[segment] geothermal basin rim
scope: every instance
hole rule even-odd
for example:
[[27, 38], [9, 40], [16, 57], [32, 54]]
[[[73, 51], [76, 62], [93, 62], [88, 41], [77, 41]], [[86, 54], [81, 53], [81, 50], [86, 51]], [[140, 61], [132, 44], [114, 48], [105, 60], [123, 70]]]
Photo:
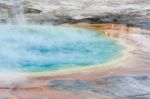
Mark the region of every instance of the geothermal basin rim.
[[[130, 45], [126, 43], [122, 40], [120, 39], [110, 38], [110, 39], [114, 40], [117, 44], [121, 45], [125, 48], [121, 51], [121, 53], [115, 57], [111, 58], [112, 59], [107, 62], [102, 64], [90, 65], [88, 65], [84, 67], [77, 67], [58, 70], [52, 70], [54, 71], [47, 70], [49, 71], [35, 72], [23, 72], [22, 74], [34, 77], [47, 76], [61, 75], [70, 74], [79, 73], [90, 72], [101, 69], [104, 69], [117, 67], [117, 63], [119, 63], [124, 60], [128, 58], [129, 56], [130, 58], [130, 54], [128, 52], [133, 50], [134, 48], [130, 46]], [[30, 27], [39, 28], [37, 27], [43, 28], [47, 28], [52, 26], [46, 26], [48, 25], [43, 26], [33, 25], [23, 26], [13, 25], [9, 25], [11, 28], [11, 26], [14, 27], [12, 26], [19, 27], [28, 27], [32, 28]], [[107, 36], [103, 35], [102, 34], [102, 38], [107, 38], [109, 39]], [[69, 28], [64, 26], [56, 26], [54, 27], [58, 27]], [[79, 29], [78, 28], [76, 27], [69, 27], [70, 28], [74, 29], [75, 28]], [[80, 29], [84, 29], [85, 28], [80, 28]], [[90, 30], [94, 31], [91, 28]], [[95, 32], [99, 32], [101, 31], [97, 31]], [[88, 30], [90, 29], [87, 29], [84, 30]], [[1, 25], [4, 26], [6, 25]]]
[[[119, 38], [112, 38], [111, 39], [116, 41], [116, 42], [126, 48], [120, 53], [122, 54], [120, 54], [116, 57], [113, 58], [106, 63], [93, 65], [90, 65], [83, 67], [70, 68], [59, 70], [39, 72], [32, 72], [24, 73], [27, 75], [31, 77], [38, 77], [57, 76], [62, 75], [77, 74], [88, 73], [100, 70], [109, 69], [119, 67], [117, 66], [120, 62], [121, 63], [126, 60], [128, 60], [126, 59], [133, 56], [128, 52], [134, 51], [132, 50], [136, 49], [136, 46], [134, 46], [130, 44], [129, 44], [125, 41]], [[87, 29], [82, 27], [78, 27], [70, 25], [64, 25], [60, 26], [56, 26], [56, 27], [75, 28], [80, 29], [78, 28], [88, 30], [95, 31], [100, 33], [101, 31], [91, 29]], [[103, 37], [104, 37], [111, 38], [109, 37], [108, 37], [104, 35]], [[44, 25], [47, 27], [50, 27], [46, 25]], [[36, 26], [34, 27], [38, 27], [40, 26]]]

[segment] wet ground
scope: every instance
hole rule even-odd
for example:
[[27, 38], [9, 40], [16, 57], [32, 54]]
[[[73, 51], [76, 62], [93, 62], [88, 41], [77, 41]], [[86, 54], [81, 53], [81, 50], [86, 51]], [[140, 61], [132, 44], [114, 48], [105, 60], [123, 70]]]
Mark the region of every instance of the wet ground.
[[[130, 57], [116, 64], [112, 64], [116, 67], [115, 68], [103, 69], [99, 69], [92, 71], [86, 71], [74, 74], [53, 76], [37, 77], [38, 78], [29, 77], [28, 81], [23, 81], [23, 83], [0, 84], [0, 99], [150, 99], [150, 45], [149, 47], [150, 41], [150, 0], [122, 0], [124, 1], [116, 0], [84, 0], [86, 1], [78, 0], [55, 0], [47, 1], [43, 2], [43, 0], [25, 0], [25, 9], [26, 17], [31, 24], [37, 23], [38, 24], [56, 24], [68, 26], [68, 24], [74, 27], [90, 29], [103, 32], [107, 37], [120, 39], [133, 46], [137, 48], [130, 52], [129, 51]], [[5, 14], [7, 11], [3, 9], [7, 9], [7, 0], [0, 0], [0, 7], [1, 17], [0, 22], [3, 23], [7, 22]], [[115, 23], [117, 24], [110, 24]], [[6, 6], [3, 5], [6, 4]]]
[[[114, 68], [100, 69], [89, 71], [85, 71], [78, 73], [66, 75], [51, 76], [39, 77], [32, 77], [30, 76], [28, 80], [21, 83], [15, 84], [17, 83], [5, 84], [1, 84], [0, 87], [0, 99], [84, 99], [82, 98], [89, 99], [150, 99], [150, 66], [150, 48], [149, 44], [150, 40], [150, 31], [148, 30], [137, 28], [131, 26], [118, 24], [94, 24], [80, 23], [70, 25], [74, 27], [90, 29], [103, 32], [105, 36], [107, 36], [111, 38], [114, 38], [121, 39], [127, 43], [134, 46], [136, 48], [132, 51], [128, 53], [131, 55], [126, 59], [118, 63], [111, 65], [116, 65]], [[69, 26], [65, 24], [64, 26]]]

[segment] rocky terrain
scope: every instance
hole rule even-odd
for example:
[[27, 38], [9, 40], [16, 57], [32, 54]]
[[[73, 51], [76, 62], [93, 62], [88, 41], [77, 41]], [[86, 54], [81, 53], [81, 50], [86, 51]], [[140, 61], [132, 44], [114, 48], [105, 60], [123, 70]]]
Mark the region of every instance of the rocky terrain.
[[[42, 24], [51, 23], [55, 24], [70, 23], [84, 22], [95, 23], [110, 22], [121, 23], [125, 23], [129, 24], [146, 28], [150, 28], [150, 1], [148, 0], [23, 0], [23, 2], [24, 10], [26, 17], [30, 23], [38, 23]], [[4, 22], [6, 17], [4, 16], [7, 11], [6, 9], [11, 6], [10, 0], [1, 0], [0, 3], [1, 21]]]
[[[70, 24], [86, 22], [84, 23], [92, 23], [88, 27], [92, 24], [93, 25], [96, 23], [120, 23], [127, 24], [126, 27], [114, 25], [110, 25], [106, 24], [103, 29], [102, 26], [96, 25], [92, 27], [96, 28], [100, 28], [105, 32], [112, 33], [111, 37], [112, 36], [119, 31], [119, 35], [116, 37], [124, 38], [129, 41], [129, 40], [140, 48], [130, 53], [137, 58], [132, 62], [129, 57], [129, 63], [123, 64], [119, 68], [115, 69], [111, 69], [107, 71], [100, 71], [70, 75], [51, 77], [32, 78], [22, 84], [18, 85], [12, 84], [11, 88], [0, 84], [0, 99], [150, 99], [150, 66], [150, 52], [149, 48], [150, 34], [149, 30], [150, 28], [150, 0], [23, 0], [23, 2], [25, 17], [28, 21], [29, 24], [56, 24], [56, 25], [68, 23]], [[12, 5], [11, 0], [0, 0], [0, 23], [6, 23], [12, 14], [11, 15]], [[143, 31], [138, 28], [131, 27], [134, 26], [147, 29]]]
[[[106, 78], [100, 79], [96, 81], [98, 83], [93, 83], [84, 81], [76, 80], [55, 80], [50, 82], [50, 87], [52, 87], [56, 89], [56, 90], [60, 90], [67, 91], [73, 93], [77, 93], [75, 94], [80, 95], [84, 93], [82, 92], [89, 94], [87, 93], [91, 94], [91, 98], [84, 96], [81, 98], [90, 99], [149, 99], [150, 97], [150, 75], [148, 74], [140, 74], [136, 75], [127, 75], [115, 76], [111, 76]], [[103, 79], [103, 84], [102, 82]]]

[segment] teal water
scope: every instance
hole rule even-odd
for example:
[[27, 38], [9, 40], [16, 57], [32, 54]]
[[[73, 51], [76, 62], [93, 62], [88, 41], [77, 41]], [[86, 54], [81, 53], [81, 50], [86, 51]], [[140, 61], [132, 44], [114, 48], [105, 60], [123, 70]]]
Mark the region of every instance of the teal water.
[[88, 66], [98, 64], [103, 64], [108, 62], [114, 58], [121, 54], [124, 49], [125, 48], [121, 45], [115, 40], [108, 38], [105, 37], [100, 33], [93, 31], [81, 29], [68, 28], [60, 27], [49, 26], [45, 27], [39, 26], [35, 27], [35, 26], [22, 27], [16, 26], [0, 26], [0, 69], [9, 70], [20, 70], [24, 72], [39, 72], [55, 70]]

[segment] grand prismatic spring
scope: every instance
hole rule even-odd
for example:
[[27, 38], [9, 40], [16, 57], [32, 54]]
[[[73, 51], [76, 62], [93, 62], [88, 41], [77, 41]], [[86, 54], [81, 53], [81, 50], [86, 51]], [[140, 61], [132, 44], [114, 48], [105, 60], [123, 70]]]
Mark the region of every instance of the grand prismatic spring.
[[150, 23], [149, 25], [150, 19], [149, 17], [150, 13], [149, 0], [126, 0], [122, 1], [114, 0], [0, 0], [0, 99], [85, 99], [150, 99], [150, 46], [149, 48], [150, 40]]
[[12, 26], [0, 26], [1, 28], [1, 38], [0, 36], [1, 51], [0, 53], [1, 57], [0, 64], [4, 67], [0, 67], [6, 69], [16, 69], [24, 71], [33, 71], [37, 72], [44, 71], [49, 71], [69, 68], [78, 67], [84, 67], [89, 65], [102, 64], [108, 62], [114, 58], [118, 56], [118, 57], [121, 56], [122, 52], [125, 48], [115, 41], [116, 40], [106, 38], [100, 33], [93, 31], [86, 30], [82, 29], [71, 29], [67, 28], [50, 26], [48, 27], [36, 27], [32, 26], [28, 27]]
[[108, 63], [114, 59], [114, 58], [121, 57], [125, 48], [126, 47], [120, 44], [119, 44], [117, 40], [104, 37], [104, 33], [99, 32], [95, 31], [68, 27], [58, 26], [39, 26], [31, 25], [27, 24], [26, 19], [23, 13], [23, 6], [21, 1], [15, 0], [10, 0], [9, 2], [11, 3], [12, 9], [8, 9], [12, 12], [12, 17], [8, 20], [6, 25], [1, 25], [1, 32], [0, 43], [2, 47], [1, 48], [1, 57], [0, 62], [2, 71], [4, 70], [6, 71], [11, 69], [12, 71], [27, 72], [40, 72], [58, 70], [70, 68], [84, 67], [89, 66]]

